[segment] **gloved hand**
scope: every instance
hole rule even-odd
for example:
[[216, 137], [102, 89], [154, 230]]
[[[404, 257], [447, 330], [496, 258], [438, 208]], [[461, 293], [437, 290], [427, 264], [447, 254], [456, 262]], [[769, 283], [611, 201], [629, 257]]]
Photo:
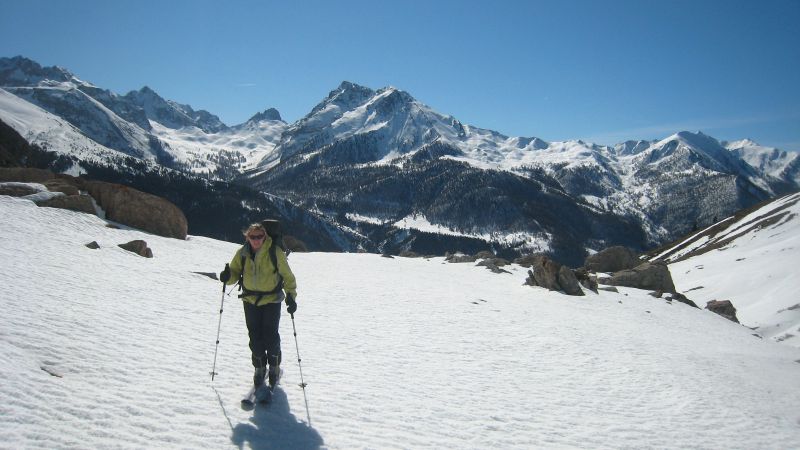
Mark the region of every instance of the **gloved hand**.
[[225, 264], [225, 268], [219, 275], [219, 279], [222, 283], [226, 283], [230, 280], [231, 274], [229, 264]]
[[285, 300], [285, 302], [287, 306], [287, 312], [292, 315], [296, 312], [297, 308], [297, 305], [293, 295], [289, 294], [287, 294]]

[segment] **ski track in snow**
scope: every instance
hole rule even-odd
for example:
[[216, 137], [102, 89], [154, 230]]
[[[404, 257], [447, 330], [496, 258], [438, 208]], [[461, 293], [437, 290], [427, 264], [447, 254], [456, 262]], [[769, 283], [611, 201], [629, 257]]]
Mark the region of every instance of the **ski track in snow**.
[[[243, 412], [238, 405], [252, 378], [242, 309], [235, 293], [225, 297], [215, 382], [210, 381], [221, 295], [220, 283], [192, 272], [218, 272], [233, 255], [238, 245], [192, 236], [184, 242], [132, 230], [108, 228], [98, 217], [51, 208], [39, 208], [29, 201], [0, 196], [0, 278], [2, 282], [0, 330], [0, 448], [581, 448], [795, 448], [800, 440], [800, 350], [754, 338], [749, 330], [706, 311], [658, 299], [631, 288], [574, 298], [522, 285], [526, 270], [512, 265], [512, 274], [496, 274], [471, 264], [449, 264], [440, 259], [383, 258], [376, 255], [296, 253], [289, 258], [299, 284], [296, 323], [311, 420], [308, 426], [289, 315], [284, 314], [281, 326], [285, 373], [271, 406]], [[146, 239], [155, 257], [143, 259], [116, 246], [134, 239]], [[99, 251], [84, 247], [97, 240]]]

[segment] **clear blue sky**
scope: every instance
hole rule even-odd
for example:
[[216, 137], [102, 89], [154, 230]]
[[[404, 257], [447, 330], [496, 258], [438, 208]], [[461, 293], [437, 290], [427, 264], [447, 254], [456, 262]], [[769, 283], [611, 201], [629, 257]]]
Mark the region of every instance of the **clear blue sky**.
[[230, 125], [243, 122], [255, 113], [275, 106], [289, 123], [302, 117], [345, 79], [374, 89], [392, 85], [442, 113], [452, 115], [463, 122], [512, 136], [538, 137], [549, 141], [579, 139], [610, 145], [624, 140], [662, 138], [680, 130], [701, 131], [724, 141], [749, 137], [764, 145], [800, 151], [800, 0], [632, 0], [628, 1], [378, 0], [281, 1], [141, 0], [0, 0], [0, 56], [24, 55], [42, 64], [64, 66], [80, 78], [120, 94], [148, 85], [168, 99], [210, 111]]

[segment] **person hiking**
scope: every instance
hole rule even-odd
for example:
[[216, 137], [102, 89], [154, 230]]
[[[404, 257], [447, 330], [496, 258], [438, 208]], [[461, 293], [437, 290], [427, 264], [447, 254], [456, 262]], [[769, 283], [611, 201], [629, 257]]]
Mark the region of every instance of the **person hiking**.
[[274, 388], [280, 377], [281, 350], [280, 343], [279, 326], [281, 311], [281, 301], [285, 301], [288, 313], [293, 316], [297, 309], [296, 298], [296, 279], [289, 266], [285, 252], [270, 236], [262, 223], [253, 223], [244, 233], [247, 242], [240, 248], [220, 275], [220, 280], [226, 284], [240, 283], [241, 295], [249, 338], [249, 347], [251, 351], [251, 360], [255, 370], [253, 379], [255, 392], [261, 391], [266, 377], [270, 391]]

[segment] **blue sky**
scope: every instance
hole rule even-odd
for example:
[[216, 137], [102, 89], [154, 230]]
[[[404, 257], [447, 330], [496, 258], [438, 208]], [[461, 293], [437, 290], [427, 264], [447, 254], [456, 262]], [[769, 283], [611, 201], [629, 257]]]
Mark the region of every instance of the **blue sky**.
[[243, 122], [257, 112], [275, 106], [289, 123], [302, 117], [345, 79], [374, 89], [394, 85], [443, 114], [450, 114], [463, 122], [512, 136], [538, 137], [550, 141], [578, 139], [609, 145], [628, 139], [660, 139], [681, 130], [702, 131], [721, 140], [751, 138], [764, 145], [800, 151], [800, 0], [520, 1], [487, 0], [325, 1], [258, 1], [0, 0], [0, 56], [24, 55], [42, 64], [64, 66], [80, 78], [120, 94], [148, 85], [165, 98], [210, 111], [230, 125]]

